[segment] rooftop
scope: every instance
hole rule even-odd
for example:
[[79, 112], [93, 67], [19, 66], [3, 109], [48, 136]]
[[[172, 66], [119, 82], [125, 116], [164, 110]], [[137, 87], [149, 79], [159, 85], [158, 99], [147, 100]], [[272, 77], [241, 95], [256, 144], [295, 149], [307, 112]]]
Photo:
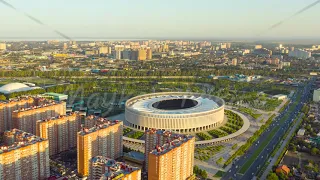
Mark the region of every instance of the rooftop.
[[217, 109], [224, 105], [224, 101], [218, 97], [212, 96], [206, 96], [199, 94], [185, 93], [170, 92], [166, 93], [157, 93], [138, 96], [127, 101], [127, 107], [133, 110], [140, 112], [159, 114], [190, 114], [204, 112]]
[[168, 152], [173, 149], [192, 139], [194, 139], [194, 137], [190, 135], [179, 134], [175, 134], [169, 131], [167, 131], [151, 129], [146, 131], [146, 134], [154, 134], [161, 135], [165, 137], [168, 137], [167, 142], [167, 143], [162, 146], [156, 146], [154, 150], [149, 153], [151, 153], [157, 155], [166, 154], [164, 153]]
[[112, 121], [114, 120], [109, 120], [105, 118], [100, 118], [96, 121], [99, 122], [100, 120], [100, 123], [97, 123], [94, 127], [90, 128], [82, 128], [82, 130], [78, 133], [83, 136], [97, 131], [101, 129], [104, 129], [114, 125], [122, 123], [122, 121], [116, 120]]
[[63, 96], [69, 96], [65, 94], [61, 94], [52, 92], [47, 92], [49, 93], [44, 93], [45, 95], [54, 96], [60, 96], [58, 97]]
[[5, 94], [9, 94], [14, 92], [29, 91], [34, 89], [38, 89], [41, 87], [30, 87], [25, 84], [21, 83], [10, 83], [5, 85], [1, 87], [0, 88], [0, 92]]
[[45, 140], [46, 139], [41, 138], [30, 133], [25, 132], [17, 129], [13, 129], [10, 131], [5, 131], [4, 134], [4, 139], [7, 138], [9, 138], [13, 140], [13, 144], [8, 145], [0, 146], [0, 154], [8, 152], [16, 149], [22, 147], [37, 143], [37, 142], [41, 142]]
[[105, 158], [107, 157], [100, 156], [96, 156], [91, 159], [91, 163], [95, 163], [104, 164], [105, 168], [105, 174], [101, 177], [107, 177], [112, 179], [117, 177], [132, 173], [133, 172], [141, 169], [128, 165], [124, 163], [115, 161], [116, 160]]
[[38, 120], [37, 122], [46, 122], [50, 121], [59, 120], [65, 117], [69, 117], [74, 116], [79, 112], [70, 112], [69, 114], [65, 115], [60, 115], [56, 117], [54, 117], [47, 119]]
[[41, 108], [55, 105], [60, 104], [64, 103], [63, 102], [49, 101], [47, 103], [39, 106], [32, 106], [28, 108], [21, 108], [18, 110], [12, 111], [15, 112], [23, 112], [27, 111]]

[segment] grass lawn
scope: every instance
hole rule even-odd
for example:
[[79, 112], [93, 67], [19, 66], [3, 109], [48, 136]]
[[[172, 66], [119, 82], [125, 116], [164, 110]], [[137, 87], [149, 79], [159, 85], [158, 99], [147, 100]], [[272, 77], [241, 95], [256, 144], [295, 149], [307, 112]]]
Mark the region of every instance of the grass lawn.
[[223, 176], [226, 172], [222, 171], [218, 171], [213, 177], [214, 177], [218, 178]]
[[255, 119], [257, 119], [263, 114], [259, 114], [253, 113], [255, 112], [251, 109], [249, 108], [242, 107], [238, 108], [239, 111], [243, 113], [249, 114], [251, 116]]

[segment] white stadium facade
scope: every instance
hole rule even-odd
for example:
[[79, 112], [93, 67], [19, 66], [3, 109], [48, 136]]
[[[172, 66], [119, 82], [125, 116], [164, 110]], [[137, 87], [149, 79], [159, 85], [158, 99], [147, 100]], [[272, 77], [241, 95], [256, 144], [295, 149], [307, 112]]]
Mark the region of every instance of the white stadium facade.
[[143, 131], [152, 128], [167, 130], [182, 133], [200, 132], [215, 128], [221, 124], [224, 120], [224, 113], [225, 103], [223, 99], [214, 96], [195, 93], [181, 92], [165, 92], [161, 93], [155, 93], [138, 96], [127, 100], [126, 105], [125, 114], [126, 124], [130, 127]]

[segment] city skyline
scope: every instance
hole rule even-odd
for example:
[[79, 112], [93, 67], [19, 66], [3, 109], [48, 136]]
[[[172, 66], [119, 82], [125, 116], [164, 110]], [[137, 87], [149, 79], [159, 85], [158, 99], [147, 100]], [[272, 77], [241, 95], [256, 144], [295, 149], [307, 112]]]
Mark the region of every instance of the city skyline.
[[[75, 1], [71, 1], [65, 2], [61, 1], [43, 2], [36, 0], [26, 3], [15, 0], [5, 2], [12, 4], [16, 11], [12, 8], [7, 7], [3, 4], [0, 5], [1, 10], [0, 15], [7, 18], [1, 22], [0, 39], [10, 38], [14, 39], [17, 38], [26, 39], [35, 38], [54, 39], [59, 37], [60, 32], [75, 40], [80, 37], [108, 39], [118, 38], [129, 39], [146, 39], [151, 38], [184, 39], [188, 38], [193, 39], [277, 39], [301, 39], [305, 39], [320, 38], [316, 33], [320, 28], [315, 22], [317, 18], [317, 12], [319, 8], [316, 4], [302, 13], [293, 17], [301, 9], [317, 1], [290, 1], [286, 0], [279, 2], [274, 0], [266, 2], [254, 2], [250, 1], [234, 2], [213, 2], [205, 0], [201, 3], [194, 3], [191, 1], [154, 1], [148, 4], [148, 1], [142, 0], [138, 3], [122, 1], [109, 2], [108, 4], [98, 0], [94, 3], [79, 3], [75, 5]], [[268, 29], [284, 19], [281, 26], [268, 30]], [[41, 22], [46, 25], [42, 26], [37, 21]]]

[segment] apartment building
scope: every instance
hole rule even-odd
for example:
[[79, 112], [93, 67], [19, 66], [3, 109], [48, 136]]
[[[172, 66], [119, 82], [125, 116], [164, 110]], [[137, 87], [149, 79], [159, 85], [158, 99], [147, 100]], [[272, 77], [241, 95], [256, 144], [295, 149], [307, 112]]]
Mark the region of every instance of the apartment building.
[[5, 132], [3, 131], [9, 130], [13, 128], [12, 117], [12, 112], [22, 108], [27, 108], [35, 105], [36, 102], [34, 98], [30, 97], [22, 97], [24, 98], [19, 98], [4, 102], [0, 102], [0, 132]]
[[97, 156], [103, 156], [114, 159], [119, 158], [122, 154], [123, 147], [122, 145], [123, 121], [110, 121], [104, 118], [100, 119], [100, 123], [91, 128], [84, 128], [78, 133], [77, 138], [77, 151], [78, 169], [78, 173], [83, 176], [88, 176], [89, 172], [89, 167], [91, 158]]
[[193, 175], [194, 156], [195, 138], [192, 136], [183, 135], [179, 135], [172, 140], [170, 140], [162, 146], [158, 145], [149, 153], [147, 161], [148, 161], [148, 179], [153, 180], [164, 180], [168, 179], [183, 180], [190, 179]]
[[50, 102], [43, 104], [39, 106], [34, 106], [27, 108], [22, 108], [18, 110], [13, 111], [12, 114], [12, 119], [14, 124], [13, 126], [18, 129], [34, 134], [36, 134], [36, 122], [39, 120], [44, 119], [48, 119], [52, 117], [56, 117], [60, 115], [65, 115], [66, 113], [66, 103], [64, 102], [60, 102], [50, 101]]
[[74, 113], [72, 112], [68, 115], [61, 115], [57, 117], [51, 118], [50, 119], [38, 120], [36, 124], [36, 135], [42, 138], [48, 139], [49, 141], [49, 152], [50, 156], [53, 155], [66, 151], [77, 146], [77, 133], [80, 131], [81, 127], [80, 117], [79, 113]]
[[92, 180], [99, 180], [103, 179], [114, 180], [118, 179], [127, 180], [141, 180], [141, 169], [126, 164], [122, 162], [118, 162], [112, 159], [107, 158], [102, 156], [96, 156], [91, 159], [90, 164], [89, 179]]
[[30, 133], [25, 132], [17, 129], [13, 129], [13, 130], [5, 132], [3, 138], [5, 146], [0, 146], [0, 179], [8, 180], [25, 179], [38, 179], [42, 180], [46, 179], [50, 176], [49, 159], [49, 145], [48, 140], [41, 138]]

